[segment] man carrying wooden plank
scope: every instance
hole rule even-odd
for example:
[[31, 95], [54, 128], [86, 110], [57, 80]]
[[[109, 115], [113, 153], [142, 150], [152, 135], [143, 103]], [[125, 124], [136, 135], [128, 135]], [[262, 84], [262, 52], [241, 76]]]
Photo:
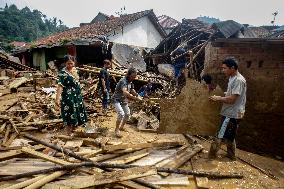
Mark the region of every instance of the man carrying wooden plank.
[[222, 142], [227, 145], [227, 149], [228, 157], [233, 160], [236, 160], [235, 153], [236, 146], [235, 139], [237, 131], [238, 126], [240, 121], [243, 117], [245, 112], [246, 96], [246, 92], [247, 88], [245, 79], [238, 71], [238, 64], [235, 59], [230, 57], [224, 60], [222, 66], [222, 70], [225, 75], [229, 77], [228, 87], [224, 97], [218, 96], [212, 96], [208, 98], [214, 101], [222, 102], [223, 104], [221, 111], [222, 118], [221, 125], [217, 133], [217, 137], [211, 145], [209, 153], [209, 158], [214, 158], [220, 148]]

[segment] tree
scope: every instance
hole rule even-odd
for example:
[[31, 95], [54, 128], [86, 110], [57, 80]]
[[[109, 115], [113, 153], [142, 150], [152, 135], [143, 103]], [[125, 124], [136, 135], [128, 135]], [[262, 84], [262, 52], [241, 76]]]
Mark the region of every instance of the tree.
[[57, 18], [49, 18], [38, 10], [31, 10], [27, 7], [22, 8], [24, 9], [19, 10], [16, 5], [10, 5], [9, 8], [7, 4], [6, 4], [5, 8], [0, 11], [0, 44], [8, 44], [12, 41], [21, 41], [30, 42], [39, 38], [50, 34], [54, 32], [63, 31], [61, 30], [69, 29], [63, 24], [62, 20], [58, 20]]

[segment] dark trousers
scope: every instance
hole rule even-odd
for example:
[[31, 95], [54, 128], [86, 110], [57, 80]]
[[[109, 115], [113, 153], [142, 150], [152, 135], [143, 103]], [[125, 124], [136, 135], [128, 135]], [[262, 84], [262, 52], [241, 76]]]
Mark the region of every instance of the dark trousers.
[[220, 149], [221, 145], [224, 144], [227, 146], [227, 151], [229, 159], [230, 158], [235, 159], [236, 144], [235, 139], [237, 131], [238, 126], [240, 121], [239, 119], [230, 118], [223, 116], [222, 115], [221, 122], [221, 123], [218, 131], [216, 135], [216, 137], [211, 145], [209, 153], [209, 158], [215, 158], [217, 154], [217, 153]]
[[109, 92], [105, 92], [107, 93], [102, 93], [101, 95], [102, 101], [102, 105], [103, 109], [107, 109], [108, 107], [109, 96]]

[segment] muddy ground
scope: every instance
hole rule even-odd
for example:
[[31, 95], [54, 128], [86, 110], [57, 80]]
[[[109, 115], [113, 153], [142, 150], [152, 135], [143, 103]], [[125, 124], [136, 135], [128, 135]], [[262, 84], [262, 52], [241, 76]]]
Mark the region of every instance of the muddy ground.
[[[182, 168], [191, 170], [193, 165], [194, 170], [217, 171], [224, 173], [236, 172], [244, 174], [244, 179], [208, 179], [207, 187], [212, 189], [219, 188], [229, 189], [236, 188], [245, 188], [249, 189], [254, 188], [265, 188], [269, 189], [274, 188], [283, 188], [284, 184], [284, 162], [279, 161], [240, 150], [236, 151], [239, 156], [269, 172], [277, 177], [279, 179], [273, 179], [250, 165], [239, 160], [235, 161], [231, 161], [225, 157], [225, 151], [220, 151], [218, 158], [215, 160], [211, 161], [207, 159], [207, 154], [209, 149], [210, 143], [204, 140], [196, 138], [197, 142], [203, 145], [205, 149], [185, 164]], [[180, 141], [186, 143], [189, 141], [181, 134], [163, 134], [139, 132], [135, 125], [126, 124], [126, 131], [122, 131], [123, 138], [116, 138], [114, 134], [115, 123], [116, 115], [112, 108], [106, 116], [98, 116], [94, 121], [95, 125], [99, 127], [104, 127], [108, 129], [107, 135], [105, 137], [109, 139], [112, 143], [118, 142], [129, 143], [139, 143], [148, 142], [167, 141], [171, 140], [176, 141]], [[30, 94], [9, 94], [4, 96], [0, 97], [0, 108], [3, 109], [6, 105], [11, 103], [21, 96]], [[191, 176], [187, 176], [189, 184], [185, 186], [162, 186], [165, 188], [197, 188], [195, 178]], [[63, 131], [60, 131], [49, 130], [47, 132], [42, 134], [37, 134], [43, 136], [54, 135]], [[175, 178], [184, 176], [174, 174], [169, 176]], [[5, 186], [6, 182], [2, 182], [0, 185]]]

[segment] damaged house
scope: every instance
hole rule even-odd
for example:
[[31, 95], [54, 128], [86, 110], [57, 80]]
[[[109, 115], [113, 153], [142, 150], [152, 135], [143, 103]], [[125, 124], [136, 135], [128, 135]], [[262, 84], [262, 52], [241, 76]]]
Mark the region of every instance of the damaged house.
[[[222, 89], [218, 95], [223, 95], [223, 91], [226, 91], [227, 84], [227, 80], [221, 72], [220, 68], [225, 57], [234, 56], [240, 63], [239, 69], [247, 81], [248, 88], [247, 97], [246, 115], [239, 130], [238, 144], [242, 149], [251, 150], [258, 153], [267, 153], [282, 156], [284, 151], [281, 141], [282, 139], [283, 127], [279, 127], [283, 121], [283, 116], [284, 88], [283, 84], [284, 42], [281, 38], [281, 30], [271, 37], [261, 38], [255, 38], [261, 33], [265, 33], [265, 29], [259, 28], [259, 34], [254, 33], [253, 30], [248, 28], [243, 25], [233, 21], [228, 21], [216, 23], [209, 28], [204, 25], [194, 25], [187, 20], [183, 20], [182, 24], [174, 29], [164, 41], [154, 50], [149, 59], [155, 65], [171, 63], [170, 57], [170, 53], [180, 46], [184, 47], [188, 51], [193, 51], [193, 57], [188, 63], [189, 73], [193, 67], [193, 75], [189, 75], [195, 79], [200, 79], [201, 72], [212, 76], [214, 85], [215, 83]], [[161, 106], [161, 124], [159, 128], [161, 132], [176, 133], [184, 133], [189, 132], [191, 126], [193, 128], [195, 123], [201, 123], [193, 120], [210, 120], [213, 111], [219, 108], [212, 108], [212, 105], [208, 104], [208, 91], [203, 93], [200, 86], [189, 79], [180, 95], [175, 99], [164, 102]], [[209, 123], [217, 123], [218, 122], [209, 121], [200, 125], [209, 125]], [[212, 115], [218, 115], [218, 111], [216, 113]], [[175, 124], [175, 129], [171, 126]]]
[[180, 47], [184, 48], [188, 52], [192, 52], [192, 56], [188, 62], [187, 67], [189, 70], [189, 75], [192, 77], [200, 80], [200, 75], [203, 68], [205, 56], [204, 50], [209, 41], [213, 41], [219, 38], [254, 38], [257, 36], [253, 30], [249, 29], [243, 25], [231, 20], [224, 21], [215, 23], [211, 26], [196, 19], [183, 19], [181, 24], [175, 27], [169, 35], [152, 51], [148, 57], [147, 62], [149, 66], [155, 69], [158, 64], [172, 64], [171, 58], [170, 54], [177, 50]]
[[[66, 53], [74, 56], [79, 64], [89, 64], [100, 67], [104, 58], [104, 54], [107, 48], [108, 41], [125, 45], [146, 48], [154, 48], [162, 41], [166, 34], [162, 27], [159, 25], [158, 20], [152, 9], [131, 14], [123, 15], [119, 17], [110, 17], [88, 24], [84, 24], [80, 27], [74, 28], [58, 33], [56, 33], [40, 39], [29, 45], [30, 49], [23, 49], [14, 52], [14, 55], [18, 57], [23, 64], [43, 70], [47, 70], [47, 63], [54, 60], [60, 60]], [[127, 63], [128, 60], [122, 59]]]

